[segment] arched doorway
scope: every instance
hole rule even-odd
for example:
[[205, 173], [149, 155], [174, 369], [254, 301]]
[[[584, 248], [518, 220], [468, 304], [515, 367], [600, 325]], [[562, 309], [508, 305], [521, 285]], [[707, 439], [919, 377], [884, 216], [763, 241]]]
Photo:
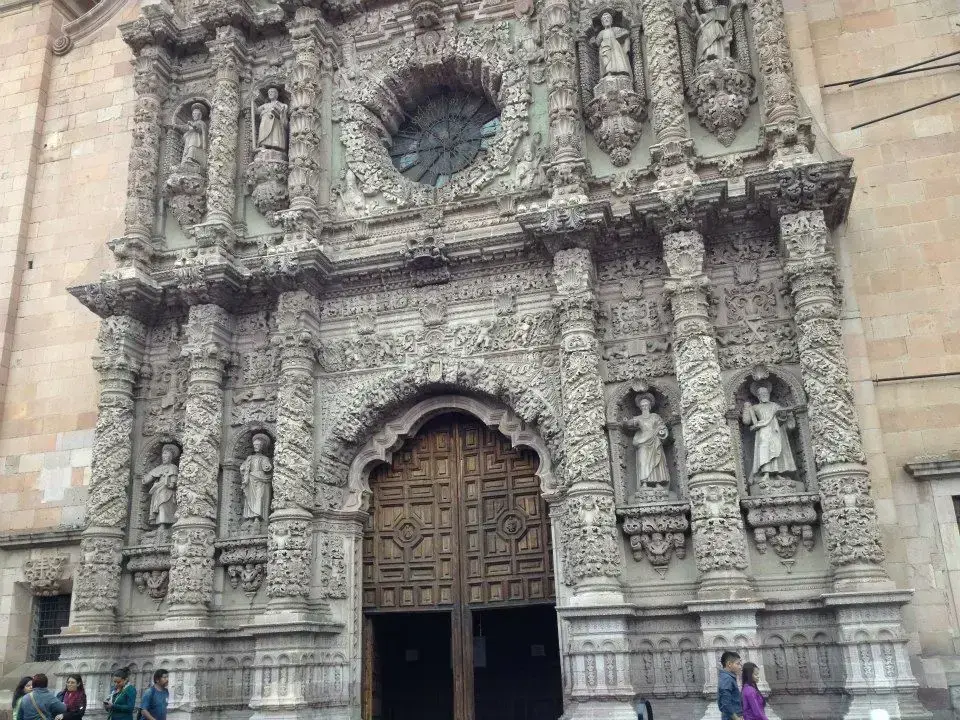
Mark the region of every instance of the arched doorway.
[[371, 503], [363, 540], [363, 606], [364, 610], [363, 713], [364, 720], [555, 720], [562, 712], [561, 680], [548, 515], [537, 475], [537, 454], [528, 449], [511, 447], [510, 440], [471, 415], [450, 413], [434, 417], [392, 454], [392, 462], [375, 468], [370, 475]]

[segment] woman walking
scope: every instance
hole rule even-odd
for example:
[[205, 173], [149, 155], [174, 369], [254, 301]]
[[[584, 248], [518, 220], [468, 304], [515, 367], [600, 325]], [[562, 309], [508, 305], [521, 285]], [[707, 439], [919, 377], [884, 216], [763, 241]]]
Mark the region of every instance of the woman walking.
[[81, 720], [85, 712], [87, 702], [84, 688], [81, 676], [78, 674], [72, 674], [67, 676], [64, 690], [57, 694], [57, 698], [65, 705], [67, 709], [63, 715], [63, 720]]
[[115, 672], [113, 677], [114, 689], [104, 703], [104, 708], [107, 712], [109, 720], [133, 720], [133, 715], [136, 704], [136, 688], [129, 681], [129, 668], [121, 668]]
[[743, 720], [768, 720], [765, 711], [766, 701], [758, 689], [757, 684], [759, 677], [759, 670], [756, 664], [748, 662], [743, 665], [742, 676]]

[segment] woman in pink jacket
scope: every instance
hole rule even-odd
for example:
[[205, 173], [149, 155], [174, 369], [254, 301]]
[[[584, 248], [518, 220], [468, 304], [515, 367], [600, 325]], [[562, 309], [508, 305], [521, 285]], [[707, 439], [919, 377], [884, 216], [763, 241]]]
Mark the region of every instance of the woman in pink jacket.
[[766, 701], [757, 688], [757, 682], [759, 678], [759, 670], [756, 664], [748, 662], [743, 665], [742, 676], [743, 720], [768, 720], [765, 711]]

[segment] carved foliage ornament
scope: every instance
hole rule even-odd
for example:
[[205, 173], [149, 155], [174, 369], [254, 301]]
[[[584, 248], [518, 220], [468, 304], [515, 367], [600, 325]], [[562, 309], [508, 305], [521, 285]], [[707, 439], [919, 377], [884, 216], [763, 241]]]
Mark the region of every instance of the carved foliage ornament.
[[[363, 75], [343, 92], [341, 134], [347, 165], [356, 176], [362, 193], [369, 196], [381, 193], [390, 202], [398, 206], [424, 204], [435, 199], [448, 199], [479, 191], [499, 176], [512, 172], [515, 150], [528, 129], [530, 95], [527, 62], [514, 49], [505, 23], [455, 32], [446, 36], [439, 45], [432, 48], [421, 42], [396, 41], [394, 45], [377, 52], [376, 58], [362, 60]], [[480, 139], [485, 146], [483, 154], [451, 176], [435, 191], [404, 176], [391, 159], [392, 150], [384, 145], [384, 137], [396, 137], [410, 112], [415, 112], [422, 98], [435, 93], [440, 88], [436, 78], [442, 78], [442, 84], [452, 88], [476, 88], [500, 113], [499, 130]], [[449, 147], [443, 150], [450, 170], [460, 162], [450, 164], [451, 157], [464, 157], [464, 150], [476, 144], [473, 140], [461, 142], [451, 135], [445, 142]], [[395, 152], [400, 152], [404, 141], [401, 136]], [[425, 169], [423, 175], [439, 170], [436, 164], [433, 170]], [[396, 160], [402, 164], [406, 155], [402, 153]]]

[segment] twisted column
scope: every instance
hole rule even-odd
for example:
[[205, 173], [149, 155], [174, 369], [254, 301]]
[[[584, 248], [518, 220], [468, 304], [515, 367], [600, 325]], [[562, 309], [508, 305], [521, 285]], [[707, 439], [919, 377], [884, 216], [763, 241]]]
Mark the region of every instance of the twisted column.
[[704, 253], [703, 237], [697, 230], [668, 232], [663, 238], [664, 256], [669, 272], [665, 285], [673, 313], [675, 370], [680, 392], [680, 410], [684, 443], [687, 453], [688, 489], [691, 506], [691, 528], [697, 566], [700, 573], [700, 593], [702, 597], [719, 596], [729, 597], [732, 591], [748, 589], [746, 538], [739, 503], [732, 438], [725, 416], [725, 406], [716, 341], [708, 315], [707, 278], [703, 271]]
[[204, 225], [215, 226], [201, 231], [201, 241], [211, 232], [216, 243], [231, 247], [233, 240], [233, 225], [236, 206], [236, 183], [238, 136], [240, 111], [240, 93], [239, 74], [245, 60], [245, 40], [240, 30], [231, 26], [217, 27], [215, 38], [207, 43], [212, 65], [216, 70], [210, 122], [210, 142], [208, 156], [207, 211]]
[[184, 351], [190, 358], [186, 396], [183, 446], [177, 488], [177, 519], [173, 526], [168, 601], [168, 618], [200, 623], [206, 617], [213, 594], [214, 562], [219, 471], [223, 416], [223, 386], [232, 326], [232, 316], [216, 304], [191, 306], [186, 329], [187, 343]]
[[298, 7], [292, 20], [287, 23], [294, 54], [294, 62], [291, 77], [290, 133], [288, 189], [290, 198], [290, 209], [314, 217], [320, 203], [321, 167], [319, 159], [321, 155], [321, 75], [330, 68], [330, 58], [320, 30], [325, 24], [318, 9], [307, 7]]
[[620, 592], [619, 578], [624, 568], [614, 510], [614, 496], [610, 476], [609, 450], [605, 433], [605, 416], [596, 315], [597, 307], [595, 270], [589, 250], [574, 248], [558, 251], [554, 258], [553, 271], [558, 293], [555, 303], [558, 311], [561, 337], [560, 360], [560, 376], [565, 429], [564, 434], [566, 499], [560, 517], [565, 582], [579, 593]]
[[161, 111], [169, 83], [171, 61], [166, 49], [153, 45], [144, 45], [136, 53], [134, 63], [134, 85], [135, 97], [134, 122], [128, 166], [128, 190], [125, 211], [125, 236], [119, 240], [112, 241], [111, 246], [120, 263], [129, 262], [135, 266], [149, 264], [152, 251], [152, 242], [157, 220], [157, 198], [159, 190], [159, 162], [162, 121]]
[[280, 382], [277, 411], [277, 437], [274, 458], [273, 497], [268, 534], [267, 593], [273, 608], [305, 608], [309, 596], [312, 571], [312, 552], [311, 509], [314, 504], [311, 480], [313, 476], [315, 391], [314, 380], [316, 338], [319, 330], [320, 306], [317, 299], [305, 291], [291, 291], [280, 294], [277, 310], [278, 329], [272, 341], [280, 348]]
[[802, 381], [806, 392], [822, 511], [822, 522], [826, 546], [838, 589], [886, 579], [881, 565], [884, 558], [875, 506], [870, 494], [870, 478], [866, 467], [859, 425], [843, 347], [835, 278], [835, 265], [828, 249], [828, 231], [822, 209], [784, 215], [780, 220], [780, 236], [786, 259], [785, 270], [796, 309], [795, 314]]
[[653, 127], [658, 143], [681, 143], [690, 137], [684, 100], [684, 89], [679, 44], [676, 29], [676, 20], [673, 4], [668, 0], [641, 0], [641, 12], [645, 35], [648, 39], [648, 67], [650, 91], [650, 110]]
[[544, 31], [544, 47], [549, 86], [548, 107], [551, 160], [545, 171], [555, 195], [581, 194], [585, 189], [586, 165], [583, 154], [584, 130], [580, 111], [574, 38], [570, 22], [570, 0], [545, 0], [541, 15]]
[[82, 533], [80, 562], [74, 586], [74, 612], [68, 632], [106, 634], [114, 631], [119, 599], [123, 539], [128, 515], [128, 495], [132, 470], [132, 436], [134, 425], [134, 394], [136, 370], [141, 363], [146, 330], [140, 321], [128, 316], [115, 316], [102, 320], [98, 338], [99, 354], [94, 363], [100, 378], [98, 413], [92, 450], [91, 473], [87, 503], [87, 526]]

